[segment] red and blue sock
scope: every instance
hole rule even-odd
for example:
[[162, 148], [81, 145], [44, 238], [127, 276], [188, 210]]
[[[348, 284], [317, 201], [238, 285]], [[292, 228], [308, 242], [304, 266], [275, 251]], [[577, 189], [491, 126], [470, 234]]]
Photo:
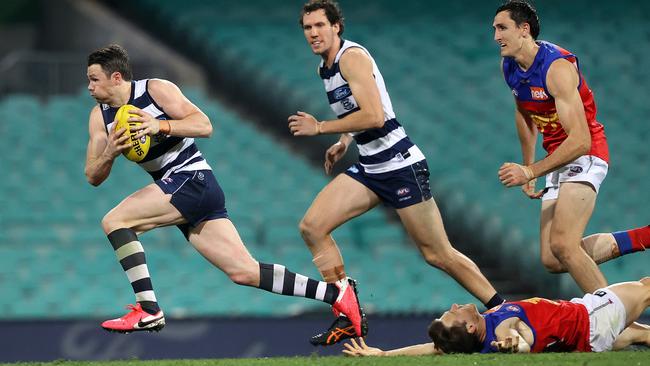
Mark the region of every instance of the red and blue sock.
[[612, 233], [616, 241], [621, 256], [623, 255], [645, 250], [646, 247], [650, 246], [650, 225], [647, 226], [625, 231], [614, 232]]

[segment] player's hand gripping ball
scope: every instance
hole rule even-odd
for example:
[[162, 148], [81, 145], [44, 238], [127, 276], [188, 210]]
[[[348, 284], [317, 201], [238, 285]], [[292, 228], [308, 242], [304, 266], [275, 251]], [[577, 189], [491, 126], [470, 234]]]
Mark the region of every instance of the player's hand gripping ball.
[[148, 152], [150, 147], [151, 139], [148, 134], [136, 139], [137, 131], [131, 131], [130, 127], [140, 124], [140, 122], [130, 122], [127, 120], [131, 117], [139, 117], [135, 114], [129, 113], [129, 111], [137, 108], [132, 105], [126, 104], [119, 108], [115, 116], [116, 123], [113, 130], [117, 130], [121, 128], [125, 128], [125, 134], [129, 135], [129, 139], [131, 142], [132, 147], [122, 153], [124, 156], [131, 161], [138, 162], [144, 159]]

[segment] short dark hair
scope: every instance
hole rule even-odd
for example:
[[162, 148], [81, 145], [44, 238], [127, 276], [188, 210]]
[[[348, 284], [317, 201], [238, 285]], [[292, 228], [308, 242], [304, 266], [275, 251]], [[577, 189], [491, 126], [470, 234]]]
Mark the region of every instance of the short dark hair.
[[340, 28], [338, 35], [341, 36], [344, 31], [344, 19], [342, 11], [336, 1], [328, 0], [310, 0], [309, 2], [304, 4], [300, 17], [299, 22], [300, 26], [303, 27], [303, 18], [305, 14], [321, 9], [323, 9], [329, 22], [333, 25], [338, 23]]
[[495, 15], [503, 11], [510, 11], [510, 17], [514, 20], [516, 25], [519, 26], [524, 23], [528, 23], [530, 27], [530, 33], [534, 40], [536, 40], [540, 32], [540, 24], [536, 9], [527, 1], [519, 0], [510, 0], [499, 7], [496, 12]]
[[466, 328], [466, 322], [461, 323], [457, 323], [448, 328], [444, 326], [441, 319], [435, 319], [430, 325], [428, 331], [430, 337], [433, 341], [435, 347], [445, 353], [471, 353], [478, 352], [482, 349], [482, 345], [476, 333], [469, 333]]
[[102, 68], [107, 76], [108, 77], [115, 72], [120, 72], [124, 80], [131, 81], [133, 77], [128, 54], [124, 48], [116, 44], [112, 44], [94, 51], [88, 56], [88, 66], [95, 64], [99, 64]]

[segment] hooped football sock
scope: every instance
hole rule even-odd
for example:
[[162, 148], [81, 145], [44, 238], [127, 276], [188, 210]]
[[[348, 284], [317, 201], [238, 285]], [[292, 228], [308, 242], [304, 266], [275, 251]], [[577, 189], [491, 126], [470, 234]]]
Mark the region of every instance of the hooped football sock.
[[122, 228], [114, 231], [108, 234], [108, 238], [114, 249], [117, 257], [131, 284], [136, 297], [136, 302], [140, 304], [143, 310], [153, 315], [160, 311], [153, 288], [146, 261], [144, 250], [134, 231], [127, 228]]
[[334, 304], [339, 293], [339, 289], [333, 284], [315, 280], [307, 277], [303, 275], [294, 273], [286, 269], [284, 265], [274, 264], [259, 263], [260, 271], [260, 288], [270, 292], [290, 296], [295, 296], [315, 299], [330, 304]]
[[615, 232], [612, 233], [615, 239], [621, 256], [627, 254], [639, 251], [644, 251], [650, 244], [650, 225], [647, 226], [630, 230]]
[[497, 293], [488, 301], [488, 302], [483, 305], [488, 309], [490, 309], [496, 306], [500, 305], [506, 301]]
[[333, 283], [346, 277], [343, 260], [340, 252], [337, 246], [333, 245], [319, 252], [314, 254], [313, 262], [319, 271], [324, 280], [329, 283]]

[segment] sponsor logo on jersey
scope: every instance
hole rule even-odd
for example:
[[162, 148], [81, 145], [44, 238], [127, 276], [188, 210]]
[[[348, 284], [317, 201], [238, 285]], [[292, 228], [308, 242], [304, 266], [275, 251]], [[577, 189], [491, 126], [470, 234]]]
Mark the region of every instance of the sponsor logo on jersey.
[[349, 87], [345, 85], [338, 88], [333, 91], [333, 96], [335, 100], [340, 100], [345, 98], [351, 95], [351, 91]]
[[549, 98], [544, 89], [545, 88], [539, 87], [530, 87], [531, 95], [532, 99], [535, 100], [548, 100]]
[[506, 310], [514, 312], [520, 312], [520, 308], [518, 306], [512, 305], [510, 305], [506, 307]]

